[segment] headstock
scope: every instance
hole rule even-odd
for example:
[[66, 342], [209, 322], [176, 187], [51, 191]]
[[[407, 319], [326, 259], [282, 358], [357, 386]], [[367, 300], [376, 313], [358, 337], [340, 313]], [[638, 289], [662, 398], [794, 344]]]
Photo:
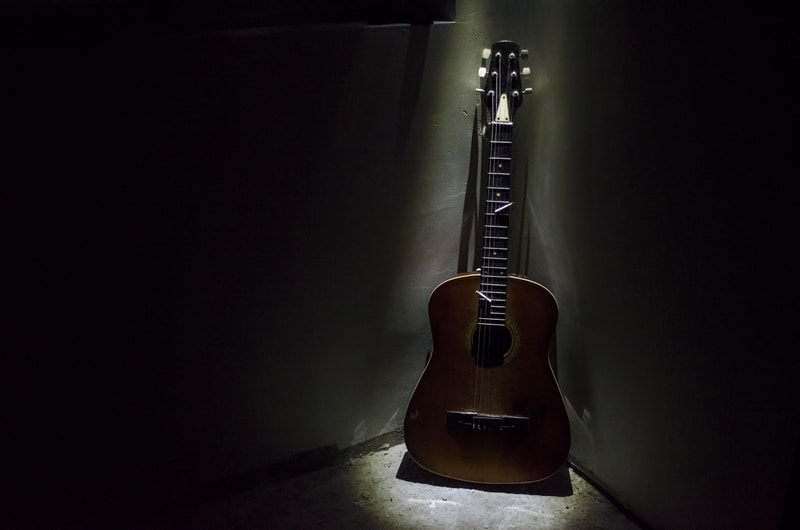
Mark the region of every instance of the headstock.
[[523, 93], [530, 93], [532, 89], [523, 89], [520, 77], [530, 75], [530, 68], [520, 68], [520, 58], [527, 56], [527, 50], [521, 50], [518, 44], [510, 41], [498, 41], [492, 45], [491, 49], [483, 49], [482, 64], [479, 70], [479, 76], [486, 79], [483, 89], [477, 89], [483, 93], [483, 101], [491, 117], [491, 121], [512, 121], [515, 110], [521, 105]]

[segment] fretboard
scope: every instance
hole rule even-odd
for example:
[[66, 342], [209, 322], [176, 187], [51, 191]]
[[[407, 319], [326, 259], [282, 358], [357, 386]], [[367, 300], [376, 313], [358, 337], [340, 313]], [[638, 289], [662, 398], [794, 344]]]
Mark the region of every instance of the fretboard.
[[511, 121], [493, 121], [490, 126], [489, 137], [490, 142], [484, 211], [484, 226], [480, 278], [478, 323], [482, 325], [505, 325], [506, 304], [510, 207], [511, 203], [511, 150], [513, 125]]

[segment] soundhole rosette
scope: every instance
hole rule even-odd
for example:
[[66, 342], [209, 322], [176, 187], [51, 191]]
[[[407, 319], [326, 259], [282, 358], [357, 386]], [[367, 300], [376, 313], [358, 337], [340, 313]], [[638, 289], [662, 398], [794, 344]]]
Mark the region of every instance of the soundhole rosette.
[[[482, 326], [479, 335], [478, 322], [477, 316], [469, 322], [465, 335], [465, 349], [479, 367], [490, 368], [504, 365], [511, 361], [519, 351], [519, 331], [515, 323], [507, 318], [504, 326]], [[488, 351], [481, 350], [488, 347]], [[502, 348], [501, 352], [496, 351]]]

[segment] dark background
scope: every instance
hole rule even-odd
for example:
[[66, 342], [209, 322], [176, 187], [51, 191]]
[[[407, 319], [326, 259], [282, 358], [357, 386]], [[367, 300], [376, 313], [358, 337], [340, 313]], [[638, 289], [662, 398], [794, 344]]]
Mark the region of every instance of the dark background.
[[776, 527], [796, 520], [789, 479], [799, 437], [793, 330], [796, 303], [795, 86], [789, 13], [771, 5], [604, 2], [459, 2], [454, 25], [430, 24], [453, 17], [453, 5], [292, 3], [227, 2], [4, 4], [2, 30], [2, 141], [7, 274], [2, 359], [2, 523], [99, 522], [190, 498], [209, 483], [263, 468], [299, 452], [327, 445], [347, 446], [396, 428], [428, 348], [424, 303], [430, 289], [455, 271], [475, 102], [473, 90], [480, 49], [503, 37], [530, 47], [537, 85], [526, 105], [529, 210], [520, 239], [533, 242], [527, 273], [551, 287], [559, 300], [558, 369], [573, 425], [572, 460], [653, 527]]

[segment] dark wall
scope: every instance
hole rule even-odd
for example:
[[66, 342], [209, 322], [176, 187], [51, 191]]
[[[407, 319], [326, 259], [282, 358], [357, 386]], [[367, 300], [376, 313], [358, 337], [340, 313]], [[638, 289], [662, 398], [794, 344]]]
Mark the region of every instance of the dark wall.
[[556, 90], [566, 154], [555, 181], [555, 199], [573, 275], [562, 295], [575, 319], [564, 320], [559, 336], [561, 382], [574, 415], [573, 459], [655, 527], [775, 528], [779, 525], [790, 467], [797, 440], [798, 399], [793, 395], [795, 355], [787, 331], [792, 328], [796, 293], [794, 240], [796, 199], [789, 191], [797, 166], [792, 153], [797, 108], [789, 58], [789, 33], [784, 16], [772, 6], [608, 2], [591, 6], [568, 4], [562, 14], [568, 22]]
[[54, 505], [30, 510], [114, 511], [116, 506], [173, 500], [207, 482], [257, 469], [303, 450], [333, 444], [343, 447], [379, 433], [407, 396], [390, 384], [376, 389], [397, 362], [395, 345], [386, 344], [387, 298], [402, 261], [404, 207], [413, 182], [393, 167], [399, 143], [396, 130], [408, 28], [371, 32], [363, 27], [212, 33], [132, 31], [117, 35], [63, 32], [56, 42], [17, 39], [4, 49], [4, 173], [11, 176], [6, 212], [12, 224], [8, 284], [8, 326], [4, 359], [4, 417], [9, 471], [2, 479], [10, 498], [51, 499]]

